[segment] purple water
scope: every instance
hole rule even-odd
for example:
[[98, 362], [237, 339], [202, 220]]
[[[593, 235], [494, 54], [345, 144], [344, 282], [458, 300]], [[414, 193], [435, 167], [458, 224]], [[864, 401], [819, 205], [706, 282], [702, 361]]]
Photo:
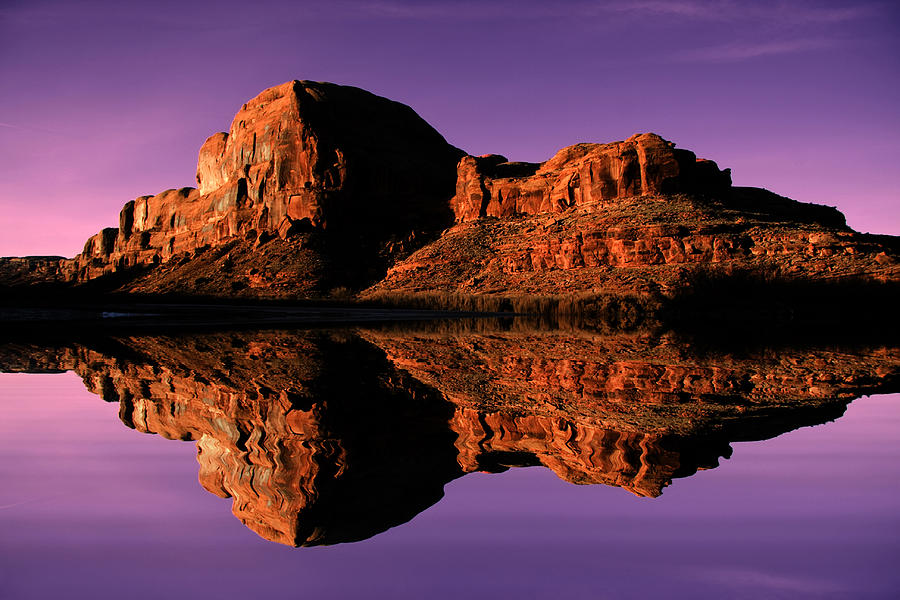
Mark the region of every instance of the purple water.
[[447, 484], [444, 499], [405, 524], [360, 543], [295, 549], [260, 539], [231, 515], [231, 502], [209, 494], [197, 483], [196, 445], [139, 433], [122, 426], [116, 407], [87, 392], [76, 374], [55, 375], [2, 374], [0, 383], [0, 598], [157, 598], [169, 596], [213, 598], [308, 598], [644, 598], [648, 596], [707, 598], [894, 598], [900, 591], [900, 394], [858, 399], [836, 423], [800, 429], [768, 441], [733, 444], [735, 454], [718, 467], [675, 482], [659, 499], [644, 499], [612, 486], [572, 486], [541, 467], [513, 469], [503, 474], [471, 474]]

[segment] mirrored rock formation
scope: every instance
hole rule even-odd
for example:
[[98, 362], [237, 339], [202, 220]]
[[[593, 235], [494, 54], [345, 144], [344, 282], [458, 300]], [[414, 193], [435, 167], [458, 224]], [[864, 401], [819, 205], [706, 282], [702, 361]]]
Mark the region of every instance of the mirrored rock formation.
[[499, 472], [511, 467], [543, 465], [570, 483], [614, 485], [640, 496], [656, 497], [674, 480], [717, 465], [720, 458], [731, 456], [730, 442], [765, 439], [805, 426], [840, 418], [849, 402], [862, 394], [897, 391], [900, 354], [894, 347], [841, 349], [820, 347], [736, 354], [698, 350], [673, 338], [648, 335], [599, 335], [584, 331], [502, 331], [429, 328], [416, 330], [356, 329], [325, 331], [276, 331], [108, 338], [77, 342], [9, 343], [0, 346], [0, 369], [21, 372], [74, 371], [104, 400], [119, 403], [122, 422], [139, 431], [197, 443], [201, 485], [212, 494], [232, 499], [234, 515], [261, 537], [284, 544], [302, 546], [358, 541], [408, 521], [442, 498], [445, 483], [473, 471]]

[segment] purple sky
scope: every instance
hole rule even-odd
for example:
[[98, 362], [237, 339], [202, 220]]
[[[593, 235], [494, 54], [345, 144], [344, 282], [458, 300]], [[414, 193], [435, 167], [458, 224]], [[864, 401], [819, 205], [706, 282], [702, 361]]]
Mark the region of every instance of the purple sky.
[[736, 185], [758, 185], [797, 199], [839, 206], [855, 229], [900, 235], [900, 184], [897, 179], [900, 150], [900, 10], [893, 1], [754, 2], [702, 0], [618, 2], [459, 1], [433, 2], [347, 0], [323, 2], [157, 0], [153, 2], [4, 0], [0, 9], [0, 255], [76, 254], [89, 234], [116, 223], [119, 207], [132, 198], [194, 183], [197, 150], [208, 135], [227, 128], [240, 105], [266, 87], [293, 79], [323, 80], [359, 86], [411, 105], [452, 143], [473, 154], [497, 152], [518, 160], [545, 160], [561, 147], [581, 141], [611, 141], [651, 130], [732, 170]]

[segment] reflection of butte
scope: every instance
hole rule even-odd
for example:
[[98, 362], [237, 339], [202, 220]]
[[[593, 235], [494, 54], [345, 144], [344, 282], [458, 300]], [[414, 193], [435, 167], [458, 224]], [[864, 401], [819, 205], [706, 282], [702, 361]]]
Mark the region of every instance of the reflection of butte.
[[511, 466], [544, 465], [569, 482], [614, 484], [642, 496], [658, 496], [671, 481], [717, 465], [719, 456], [730, 456], [730, 441], [765, 439], [793, 429], [838, 418], [850, 400], [860, 394], [894, 391], [900, 366], [897, 350], [790, 350], [750, 357], [691, 356], [666, 339], [637, 336], [602, 337], [580, 332], [461, 333], [449, 335], [420, 332], [348, 331], [340, 332], [266, 332], [182, 337], [145, 337], [106, 341], [101, 347], [7, 345], [0, 348], [0, 369], [26, 371], [72, 369], [81, 375], [90, 390], [120, 404], [121, 421], [139, 430], [173, 439], [197, 440], [201, 484], [210, 492], [233, 499], [233, 513], [262, 537], [288, 545], [314, 545], [360, 540], [407, 521], [442, 497], [444, 484], [468, 471], [502, 471]]

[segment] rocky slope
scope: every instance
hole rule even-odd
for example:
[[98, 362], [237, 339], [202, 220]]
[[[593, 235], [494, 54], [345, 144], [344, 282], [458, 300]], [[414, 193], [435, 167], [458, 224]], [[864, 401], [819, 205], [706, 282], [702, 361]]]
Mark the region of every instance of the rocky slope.
[[228, 333], [179, 337], [126, 337], [77, 343], [0, 345], [0, 371], [76, 371], [91, 391], [118, 405], [122, 422], [140, 431], [197, 443], [200, 481], [209, 492], [231, 499], [234, 515], [264, 538], [290, 545], [316, 545], [360, 540], [406, 521], [441, 498], [445, 483], [473, 471], [499, 472], [512, 467], [543, 465], [571, 483], [616, 485], [640, 496], [657, 497], [675, 478], [688, 476], [731, 455], [731, 441], [765, 439], [799, 427], [839, 418], [849, 401], [862, 394], [896, 391], [900, 367], [897, 348], [840, 349], [821, 347], [740, 355], [699, 353], [670, 338], [544, 331], [370, 331]]
[[[473, 171], [472, 163], [486, 159], [465, 158], [460, 162], [457, 193], [452, 202], [458, 222], [434, 242], [392, 267], [383, 280], [365, 292], [367, 296], [426, 293], [529, 295], [672, 292], [684, 287], [699, 272], [749, 272], [795, 280], [856, 279], [897, 283], [900, 279], [900, 244], [897, 237], [859, 234], [846, 227], [843, 216], [833, 208], [791, 201], [761, 189], [728, 187], [727, 176], [708, 161], [696, 161], [687, 176], [662, 178], [659, 166], [654, 177], [636, 175], [649, 170], [635, 159], [634, 178], [623, 175], [615, 186], [601, 175], [610, 146], [619, 154], [622, 143], [585, 150], [582, 144], [570, 159], [573, 149], [565, 149], [530, 175], [506, 178], [502, 162], [494, 180], [489, 170]], [[666, 164], [678, 174], [673, 149]], [[631, 140], [652, 139], [663, 145], [660, 137], [644, 135]]]

